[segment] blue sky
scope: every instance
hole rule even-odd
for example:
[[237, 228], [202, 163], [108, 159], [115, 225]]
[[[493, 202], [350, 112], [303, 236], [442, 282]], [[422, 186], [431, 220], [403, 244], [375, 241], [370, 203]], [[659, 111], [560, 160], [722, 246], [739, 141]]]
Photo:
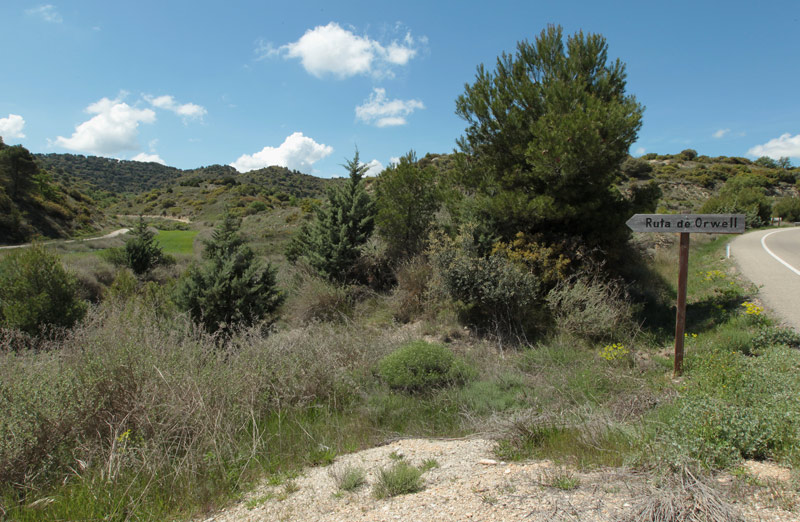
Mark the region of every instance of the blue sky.
[[627, 63], [628, 89], [646, 107], [643, 126], [630, 153], [675, 153], [690, 147], [709, 155], [792, 157], [794, 165], [800, 163], [800, 5], [797, 1], [737, 2], [492, 1], [316, 2], [259, 2], [46, 0], [42, 1], [3, 0], [0, 4], [0, 46], [3, 50], [0, 83], [0, 134], [8, 144], [21, 143], [34, 152], [66, 152], [155, 161], [182, 168], [231, 163], [242, 171], [276, 163], [324, 177], [344, 175], [342, 165], [358, 146], [363, 162], [371, 162], [376, 170], [412, 149], [419, 154], [451, 152], [466, 125], [455, 114], [455, 101], [481, 62], [492, 68], [498, 55], [525, 39], [533, 40], [548, 23], [561, 24], [568, 35], [580, 29], [606, 36], [612, 57]]

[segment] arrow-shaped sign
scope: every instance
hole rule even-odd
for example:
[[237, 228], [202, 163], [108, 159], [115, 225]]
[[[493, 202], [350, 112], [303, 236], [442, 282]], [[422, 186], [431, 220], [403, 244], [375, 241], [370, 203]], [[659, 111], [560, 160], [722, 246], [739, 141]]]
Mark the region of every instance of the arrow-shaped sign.
[[636, 214], [625, 223], [634, 232], [687, 233], [734, 234], [744, 233], [745, 229], [745, 214]]

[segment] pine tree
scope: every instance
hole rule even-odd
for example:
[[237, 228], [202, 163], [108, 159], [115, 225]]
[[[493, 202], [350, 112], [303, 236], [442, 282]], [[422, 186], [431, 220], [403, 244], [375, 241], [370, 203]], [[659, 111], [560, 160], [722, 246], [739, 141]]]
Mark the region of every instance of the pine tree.
[[301, 229], [290, 245], [287, 254], [291, 258], [304, 260], [319, 273], [329, 279], [342, 282], [352, 279], [353, 269], [361, 253], [360, 249], [368, 240], [374, 229], [375, 207], [373, 200], [365, 190], [363, 177], [368, 167], [359, 163], [359, 154], [357, 150], [354, 157], [344, 165], [350, 177], [345, 184], [332, 187], [328, 194], [328, 204], [317, 209], [314, 220], [307, 226]]
[[215, 332], [240, 324], [248, 326], [268, 318], [280, 305], [284, 299], [283, 293], [277, 288], [276, 271], [269, 263], [265, 264], [256, 259], [253, 251], [238, 234], [240, 220], [226, 212], [221, 224], [214, 231], [211, 240], [205, 242], [204, 258], [208, 261], [202, 266], [193, 265], [181, 279], [176, 292], [176, 302], [181, 309], [188, 311], [191, 317], [202, 324], [208, 331]]
[[154, 240], [155, 235], [149, 230], [141, 215], [131, 234], [130, 238], [125, 241], [125, 256], [127, 264], [138, 276], [144, 274], [159, 264], [164, 260], [164, 254], [162, 249]]

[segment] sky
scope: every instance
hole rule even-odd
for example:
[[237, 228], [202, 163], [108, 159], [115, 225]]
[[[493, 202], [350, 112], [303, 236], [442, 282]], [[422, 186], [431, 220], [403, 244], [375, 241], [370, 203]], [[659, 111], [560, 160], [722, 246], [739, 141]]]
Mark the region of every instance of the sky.
[[600, 33], [607, 39], [610, 57], [627, 64], [627, 91], [645, 106], [643, 125], [629, 153], [673, 154], [690, 147], [705, 155], [790, 157], [794, 166], [800, 163], [800, 3], [793, 1], [682, 1], [665, 2], [571, 1], [495, 1], [303, 2], [173, 0], [122, 2], [102, 0], [1, 0], [0, 5], [0, 135], [7, 144], [21, 144], [35, 153], [69, 153], [158, 162], [183, 169], [229, 163], [241, 172], [276, 164], [325, 178], [346, 175], [343, 165], [357, 151], [373, 175], [412, 149], [419, 155], [452, 152], [467, 125], [455, 113], [455, 100], [473, 80], [479, 63], [492, 70], [500, 54], [514, 51], [518, 41], [533, 40], [549, 23], [563, 26], [565, 34]]

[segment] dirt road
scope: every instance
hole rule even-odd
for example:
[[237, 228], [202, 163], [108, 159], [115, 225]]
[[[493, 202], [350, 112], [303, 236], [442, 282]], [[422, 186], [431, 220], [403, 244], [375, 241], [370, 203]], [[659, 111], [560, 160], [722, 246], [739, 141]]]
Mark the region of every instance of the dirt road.
[[[63, 240], [57, 240], [40, 243], [44, 245], [58, 243], [71, 243], [85, 241], [93, 241], [113, 238], [129, 232], [130, 228], [121, 228], [110, 233], [99, 237], [81, 239]], [[6, 246], [0, 246], [0, 250], [23, 248], [31, 246], [31, 242], [23, 244]]]
[[759, 298], [787, 324], [800, 331], [800, 227], [795, 227], [751, 232], [737, 237], [731, 244], [731, 253], [741, 270], [744, 276], [760, 287]]

